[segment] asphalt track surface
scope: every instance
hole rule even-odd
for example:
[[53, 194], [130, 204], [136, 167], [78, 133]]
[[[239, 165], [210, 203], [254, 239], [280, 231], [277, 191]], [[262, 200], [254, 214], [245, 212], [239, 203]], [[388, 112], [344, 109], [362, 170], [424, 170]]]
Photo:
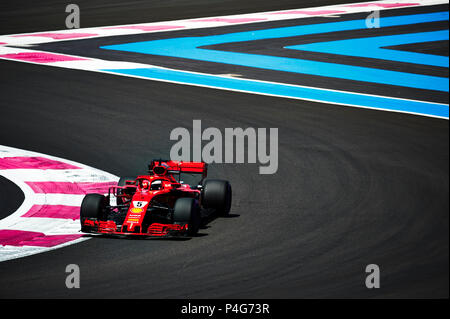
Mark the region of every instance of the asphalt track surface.
[[[80, 162], [120, 176], [134, 175], [143, 172], [149, 159], [168, 156], [173, 142], [169, 140], [170, 131], [178, 126], [191, 128], [193, 119], [202, 119], [202, 127], [275, 127], [279, 128], [279, 169], [275, 175], [259, 175], [256, 164], [219, 164], [210, 166], [209, 176], [229, 179], [233, 187], [233, 204], [230, 217], [213, 219], [192, 240], [125, 240], [109, 238], [97, 238], [46, 253], [0, 263], [0, 298], [11, 298], [320, 298], [373, 297], [396, 298], [402, 297], [449, 298], [449, 227], [448, 206], [449, 121], [404, 114], [376, 111], [143, 80], [75, 70], [69, 70], [0, 60], [1, 113], [0, 122], [0, 144], [44, 153]], [[364, 285], [366, 264], [380, 265], [382, 288], [369, 290]], [[65, 285], [67, 264], [78, 264], [81, 271], [81, 289], [67, 289]], [[179, 18], [180, 12], [173, 10], [158, 18], [164, 20]], [[117, 7], [116, 18], [125, 14]], [[258, 6], [258, 11], [277, 9]], [[229, 14], [228, 9], [210, 14]], [[56, 22], [49, 18], [49, 28]]]

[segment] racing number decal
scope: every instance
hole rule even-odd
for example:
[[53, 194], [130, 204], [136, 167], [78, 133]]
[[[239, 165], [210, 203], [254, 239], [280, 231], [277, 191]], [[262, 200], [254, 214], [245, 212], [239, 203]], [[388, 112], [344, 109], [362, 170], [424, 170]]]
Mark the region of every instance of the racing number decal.
[[133, 206], [138, 208], [142, 208], [146, 206], [148, 202], [146, 201], [133, 201]]

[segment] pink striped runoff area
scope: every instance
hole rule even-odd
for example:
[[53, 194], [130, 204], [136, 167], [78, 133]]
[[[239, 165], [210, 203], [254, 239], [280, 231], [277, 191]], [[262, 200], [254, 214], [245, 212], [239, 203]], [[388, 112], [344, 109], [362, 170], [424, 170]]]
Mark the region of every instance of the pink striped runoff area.
[[[37, 231], [29, 231], [13, 229], [0, 229], [0, 246], [30, 247], [53, 247], [81, 238], [83, 234], [66, 234], [50, 235]], [[117, 182], [77, 182], [63, 181], [59, 182], [51, 181], [26, 181], [26, 173], [23, 181], [37, 194], [67, 194], [74, 195], [92, 193], [99, 193], [103, 194], [107, 193], [110, 186], [116, 186]], [[13, 170], [20, 169], [25, 170], [29, 169], [38, 170], [42, 170], [43, 178], [46, 176], [45, 170], [56, 170], [64, 174], [64, 170], [78, 170], [83, 168], [66, 162], [40, 156], [15, 156], [13, 157], [4, 157], [0, 158], [0, 170]], [[19, 217], [28, 219], [35, 218], [49, 218], [71, 220], [79, 220], [80, 206], [60, 205], [34, 204], [28, 211]]]
[[40, 52], [22, 52], [20, 53], [12, 53], [0, 55], [0, 58], [10, 59], [38, 63], [47, 63], [62, 62], [69, 61], [86, 60], [86, 59], [59, 54]]
[[217, 22], [236, 23], [244, 23], [249, 22], [264, 21], [268, 19], [264, 18], [204, 18], [206, 19], [201, 19], [191, 20], [191, 22]]
[[319, 15], [336, 14], [345, 12], [346, 11], [332, 10], [326, 10], [316, 11], [298, 10], [291, 10], [293, 11], [288, 11], [269, 13], [272, 14], [295, 14], [314, 15]]
[[393, 4], [385, 3], [378, 3], [374, 2], [372, 3], [354, 4], [350, 4], [345, 6], [348, 7], [361, 7], [376, 6], [384, 8], [394, 8], [407, 6], [420, 5], [419, 3], [391, 3]]
[[59, 245], [82, 237], [82, 234], [55, 235], [45, 235], [44, 233], [28, 231], [15, 230], [5, 229], [0, 229], [0, 245], [19, 246], [19, 247], [24, 246], [51, 247]]
[[79, 219], [80, 211], [80, 206], [54, 205], [33, 205], [28, 212], [21, 216], [22, 217], [52, 218], [69, 219], [75, 220]]
[[13, 37], [48, 37], [57, 40], [64, 39], [68, 39], [81, 38], [86, 37], [97, 36], [97, 34], [87, 33], [64, 33], [48, 32], [46, 33], [38, 33], [30, 34], [16, 35]]
[[13, 169], [38, 169], [42, 170], [53, 169], [63, 170], [70, 169], [80, 169], [80, 167], [47, 158], [41, 157], [7, 157], [3, 158], [0, 158], [0, 170]]
[[79, 182], [75, 183], [69, 182], [58, 182], [48, 181], [46, 182], [24, 182], [29, 186], [30, 186], [35, 193], [60, 194], [72, 194], [79, 195], [77, 194], [99, 193], [103, 194], [107, 193], [110, 186], [115, 186], [118, 184], [115, 182], [101, 182], [97, 183], [87, 182]]
[[108, 27], [102, 28], [107, 30], [120, 29], [129, 29], [133, 30], [152, 31], [156, 31], [167, 30], [171, 29], [184, 28], [184, 26], [170, 25], [129, 25], [131, 26], [126, 26]]

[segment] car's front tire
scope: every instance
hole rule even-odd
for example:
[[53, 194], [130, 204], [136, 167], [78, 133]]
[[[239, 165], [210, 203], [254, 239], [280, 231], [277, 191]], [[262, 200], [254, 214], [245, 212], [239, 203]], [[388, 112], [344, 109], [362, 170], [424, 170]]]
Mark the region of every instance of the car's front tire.
[[197, 200], [193, 198], [179, 198], [175, 203], [174, 207], [173, 218], [173, 222], [176, 224], [188, 224], [188, 235], [193, 236], [197, 233], [200, 227], [201, 221], [201, 217], [200, 208]]
[[105, 208], [107, 200], [107, 198], [100, 194], [87, 194], [84, 198], [81, 205], [80, 212], [80, 221], [83, 222], [87, 218], [94, 218], [98, 220], [104, 220], [106, 216]]

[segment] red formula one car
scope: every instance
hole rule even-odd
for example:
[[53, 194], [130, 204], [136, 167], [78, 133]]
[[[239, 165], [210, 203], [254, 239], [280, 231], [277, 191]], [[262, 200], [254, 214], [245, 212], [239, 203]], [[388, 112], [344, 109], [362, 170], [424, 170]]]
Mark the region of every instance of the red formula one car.
[[[231, 205], [232, 191], [229, 181], [212, 179], [205, 180], [207, 173], [207, 164], [202, 162], [187, 162], [167, 160], [153, 160], [149, 166], [149, 171], [147, 175], [141, 175], [136, 178], [121, 178], [116, 186], [110, 188], [107, 196], [99, 194], [88, 194], [84, 197], [80, 210], [81, 231], [89, 233], [150, 236], [159, 237], [194, 236], [198, 231], [201, 225], [201, 209], [203, 208], [210, 212], [214, 211], [221, 215], [228, 215]], [[191, 186], [181, 181], [180, 176], [184, 174], [201, 174], [201, 179], [195, 186]]]

